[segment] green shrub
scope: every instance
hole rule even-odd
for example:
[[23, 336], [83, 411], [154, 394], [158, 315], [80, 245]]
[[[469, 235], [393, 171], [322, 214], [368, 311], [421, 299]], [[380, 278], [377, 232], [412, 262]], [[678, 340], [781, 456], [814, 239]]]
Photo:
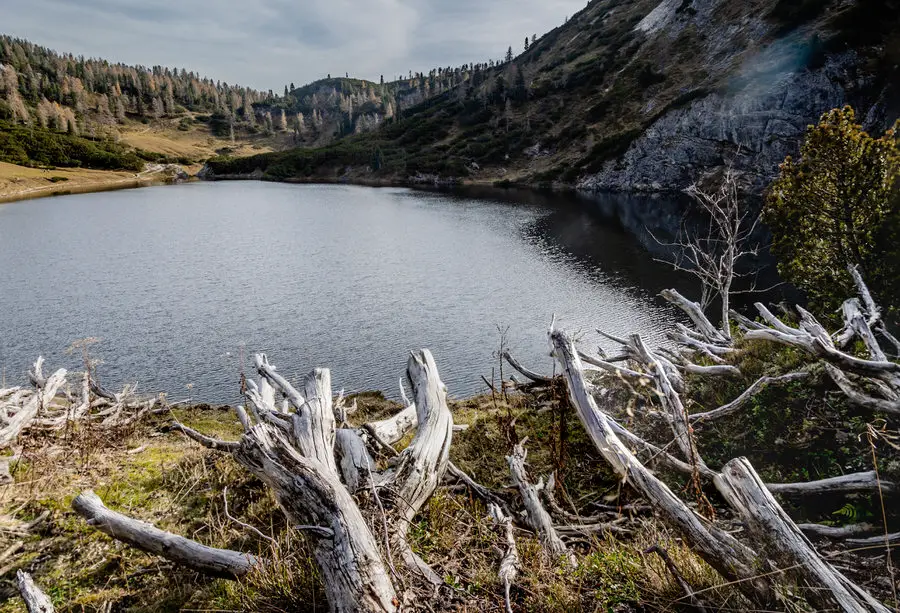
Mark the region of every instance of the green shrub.
[[846, 107], [824, 113], [819, 124], [810, 128], [798, 162], [788, 157], [780, 168], [780, 174], [770, 188], [764, 208], [764, 220], [773, 232], [773, 248], [782, 277], [806, 292], [816, 311], [821, 314], [833, 313], [847, 297], [856, 294], [847, 266], [857, 265], [871, 289], [885, 306], [900, 307], [900, 246], [896, 240], [900, 229], [900, 145], [895, 129], [889, 130], [880, 138], [872, 138], [856, 123], [853, 109]]

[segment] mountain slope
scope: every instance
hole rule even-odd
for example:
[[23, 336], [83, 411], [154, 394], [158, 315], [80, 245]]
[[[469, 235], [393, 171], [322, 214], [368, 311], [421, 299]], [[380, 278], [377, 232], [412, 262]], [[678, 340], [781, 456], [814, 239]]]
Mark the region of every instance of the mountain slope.
[[805, 127], [827, 109], [850, 102], [873, 128], [883, 127], [899, 110], [896, 87], [900, 49], [895, 33], [900, 22], [900, 4], [895, 0], [753, 0], [741, 3], [709, 0], [595, 0], [565, 24], [547, 34], [514, 60], [495, 66], [468, 67], [461, 83], [408, 109], [370, 133], [343, 138], [329, 147], [210, 162], [211, 172], [221, 174], [260, 172], [274, 178], [406, 180], [416, 174], [481, 181], [508, 180], [535, 184], [560, 183], [591, 189], [644, 190], [679, 189], [728, 163], [749, 172], [750, 188], [760, 191], [786, 155], [796, 151]]

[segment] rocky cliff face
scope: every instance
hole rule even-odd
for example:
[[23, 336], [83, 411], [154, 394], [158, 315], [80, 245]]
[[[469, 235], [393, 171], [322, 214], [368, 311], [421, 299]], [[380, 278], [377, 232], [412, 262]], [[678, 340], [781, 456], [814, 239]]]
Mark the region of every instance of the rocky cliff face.
[[689, 28], [705, 32], [695, 52], [710, 60], [706, 65], [708, 83], [715, 84], [714, 89], [683, 106], [663, 113], [646, 127], [621, 156], [604, 162], [601, 171], [579, 177], [578, 188], [589, 190], [653, 191], [679, 190], [730, 164], [744, 172], [748, 189], [759, 194], [771, 182], [785, 156], [796, 154], [808, 125], [815, 122], [826, 110], [852, 103], [869, 129], [884, 130], [898, 112], [891, 102], [893, 83], [883, 72], [885, 65], [873, 58], [885, 50], [876, 46], [861, 50], [825, 51], [825, 39], [839, 34], [829, 30], [829, 22], [837, 12], [851, 10], [855, 3], [847, 2], [825, 8], [817, 19], [779, 37], [777, 24], [766, 18], [767, 10], [746, 13], [729, 22], [722, 22], [721, 0], [699, 0], [689, 3], [695, 12], [681, 17], [670, 0], [665, 0], [635, 27], [647, 38], [642, 45], [653, 45], [652, 37], [675, 40]]
[[[637, 138], [620, 158], [606, 162], [600, 172], [582, 178], [577, 186], [582, 189], [646, 191], [679, 190], [728, 164], [744, 172], [747, 188], [759, 192], [772, 180], [780, 163], [789, 155], [795, 155], [807, 127], [825, 111], [852, 102], [859, 86], [871, 85], [872, 78], [858, 78], [858, 57], [851, 52], [828, 60], [824, 67], [814, 70], [787, 71], [774, 75], [764, 83], [754, 82], [734, 92], [713, 93], [692, 102], [686, 108], [672, 110], [656, 121]], [[869, 123], [876, 123], [872, 118], [881, 115], [870, 107]]]

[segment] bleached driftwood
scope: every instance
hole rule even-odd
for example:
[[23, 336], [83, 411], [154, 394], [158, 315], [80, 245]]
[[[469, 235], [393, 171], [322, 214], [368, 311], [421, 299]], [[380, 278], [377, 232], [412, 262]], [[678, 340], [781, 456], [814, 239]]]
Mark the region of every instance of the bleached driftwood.
[[774, 493], [786, 495], [806, 495], [861, 492], [869, 492], [876, 491], [880, 488], [883, 493], [893, 493], [897, 491], [897, 485], [890, 481], [879, 480], [876, 471], [864, 471], [866, 472], [852, 473], [836, 477], [806, 482], [775, 484], [766, 484], [767, 489]]
[[55, 609], [50, 598], [35, 584], [30, 574], [22, 570], [18, 570], [16, 576], [16, 583], [20, 594], [26, 606], [28, 613], [54, 613]]
[[730, 415], [740, 410], [746, 403], [751, 398], [769, 385], [775, 383], [784, 383], [801, 379], [808, 377], [808, 373], [801, 371], [773, 377], [767, 376], [761, 377], [736, 398], [730, 402], [718, 408], [706, 412], [691, 414], [689, 418], [691, 422], [704, 421], [709, 421]]
[[130, 544], [147, 552], [164, 557], [187, 567], [209, 575], [230, 578], [242, 577], [259, 561], [254, 556], [236, 551], [213, 548], [159, 529], [145, 522], [131, 518], [107, 508], [95, 493], [89, 490], [76, 497], [72, 503], [72, 508], [87, 520], [88, 524], [116, 539]]
[[704, 337], [707, 342], [719, 345], [726, 345], [730, 343], [730, 339], [726, 338], [709, 320], [704, 314], [700, 304], [689, 300], [674, 289], [662, 290], [660, 294], [663, 298], [677, 307], [687, 314], [698, 330]]
[[726, 532], [704, 521], [641, 463], [622, 442], [612, 426], [613, 420], [600, 409], [588, 389], [574, 342], [564, 331], [550, 329], [550, 338], [556, 358], [560, 362], [571, 400], [582, 423], [596, 447], [617, 474], [643, 495], [664, 519], [679, 531], [696, 552], [724, 577], [735, 581], [740, 590], [752, 600], [764, 606], [772, 601], [772, 592], [768, 584], [758, 571], [759, 561], [755, 553]]
[[[0, 449], [4, 448], [14, 441], [38, 414], [41, 409], [49, 405], [59, 389], [65, 382], [66, 369], [59, 369], [47, 379], [42, 379], [42, 384], [39, 388], [17, 412], [11, 417], [0, 431]], [[36, 370], [40, 370], [39, 364], [43, 360], [39, 358], [35, 365]]]
[[513, 368], [527, 378], [538, 383], [551, 383], [552, 378], [538, 373], [525, 367], [511, 356], [508, 351], [504, 351], [502, 356], [509, 364]]
[[493, 521], [503, 529], [506, 542], [506, 549], [499, 567], [498, 576], [504, 587], [506, 613], [513, 613], [510, 590], [513, 583], [518, 573], [519, 557], [516, 543], [514, 537], [511, 518], [505, 514], [501, 508], [494, 504], [488, 504], [488, 511]]
[[507, 460], [514, 485], [518, 488], [524, 503], [527, 523], [540, 539], [547, 551], [555, 557], [565, 557], [571, 566], [576, 566], [576, 560], [555, 529], [551, 516], [542, 505], [536, 486], [529, 481], [524, 467], [526, 452], [522, 445], [516, 445]]
[[837, 606], [843, 611], [889, 613], [889, 609], [826, 562], [772, 496], [745, 457], [729, 461], [715, 481], [717, 488], [733, 509], [737, 511], [757, 541], [765, 545], [766, 554], [788, 573], [810, 588], [804, 595], [809, 600], [824, 608]]

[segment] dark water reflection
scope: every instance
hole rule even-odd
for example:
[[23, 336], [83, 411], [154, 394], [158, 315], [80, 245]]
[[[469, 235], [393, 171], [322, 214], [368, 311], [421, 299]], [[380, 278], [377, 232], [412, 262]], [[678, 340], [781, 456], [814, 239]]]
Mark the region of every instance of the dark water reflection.
[[599, 202], [532, 192], [501, 191], [444, 193], [345, 186], [303, 186], [247, 182], [181, 185], [23, 202], [0, 206], [0, 358], [6, 382], [22, 382], [26, 367], [41, 353], [51, 367], [79, 368], [78, 359], [64, 351], [75, 340], [90, 336], [104, 339], [93, 351], [105, 361], [100, 371], [107, 386], [137, 380], [142, 390], [214, 402], [235, 402], [242, 352], [266, 351], [281, 371], [295, 379], [316, 365], [332, 367], [335, 386], [353, 390], [381, 388], [394, 397], [410, 348], [431, 347], [452, 395], [461, 396], [484, 389], [479, 376], [492, 373], [498, 325], [508, 326], [511, 349], [533, 368], [552, 370], [544, 333], [553, 313], [561, 326], [582, 332], [586, 348], [601, 344], [596, 326], [618, 335], [638, 331], [657, 344], [677, 314], [655, 295], [666, 286], [692, 291], [693, 282], [655, 261], [628, 229], [627, 202], [620, 202], [618, 212]]

